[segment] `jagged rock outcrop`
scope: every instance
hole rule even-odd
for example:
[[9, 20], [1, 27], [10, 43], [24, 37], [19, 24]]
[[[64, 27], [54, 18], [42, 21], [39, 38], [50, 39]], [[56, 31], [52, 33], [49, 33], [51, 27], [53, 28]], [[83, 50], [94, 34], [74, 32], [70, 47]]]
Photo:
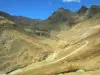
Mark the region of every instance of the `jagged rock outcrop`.
[[80, 16], [85, 14], [88, 9], [87, 7], [83, 5], [77, 12]]
[[100, 14], [100, 6], [94, 5], [92, 5], [87, 11], [85, 14], [85, 15], [87, 18], [91, 18], [97, 15], [98, 14]]

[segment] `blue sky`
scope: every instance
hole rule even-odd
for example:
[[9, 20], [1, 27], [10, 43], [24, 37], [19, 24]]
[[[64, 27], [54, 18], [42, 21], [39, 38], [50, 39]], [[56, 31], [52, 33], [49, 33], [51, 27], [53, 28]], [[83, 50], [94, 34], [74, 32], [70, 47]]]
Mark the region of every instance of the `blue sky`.
[[9, 13], [13, 15], [22, 16], [31, 17], [29, 18], [34, 18], [38, 19], [37, 18], [45, 20], [43, 19], [45, 19], [49, 16], [55, 11], [59, 8], [62, 7], [66, 8], [64, 9], [69, 9], [73, 11], [75, 11], [79, 9], [82, 5], [84, 5], [88, 7], [89, 7], [94, 4], [96, 5], [100, 5], [100, 0], [0, 0], [0, 11], [3, 11]]

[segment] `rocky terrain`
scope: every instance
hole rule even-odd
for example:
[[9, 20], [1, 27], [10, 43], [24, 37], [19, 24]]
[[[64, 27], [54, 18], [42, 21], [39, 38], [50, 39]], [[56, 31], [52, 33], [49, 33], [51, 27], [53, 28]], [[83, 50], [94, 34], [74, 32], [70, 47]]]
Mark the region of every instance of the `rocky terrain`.
[[76, 12], [72, 12], [68, 9], [60, 8], [49, 17], [45, 20], [33, 19], [21, 16], [14, 16], [7, 13], [1, 11], [0, 14], [0, 75], [27, 75], [99, 75], [100, 73], [100, 24], [100, 6], [93, 5], [89, 8], [83, 6]]

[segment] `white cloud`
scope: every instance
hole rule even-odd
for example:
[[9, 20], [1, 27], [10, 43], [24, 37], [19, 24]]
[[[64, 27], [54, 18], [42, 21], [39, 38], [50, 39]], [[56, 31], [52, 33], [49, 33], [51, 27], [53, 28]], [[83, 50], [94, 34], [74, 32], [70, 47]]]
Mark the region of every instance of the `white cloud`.
[[63, 0], [63, 2], [80, 2], [80, 0]]

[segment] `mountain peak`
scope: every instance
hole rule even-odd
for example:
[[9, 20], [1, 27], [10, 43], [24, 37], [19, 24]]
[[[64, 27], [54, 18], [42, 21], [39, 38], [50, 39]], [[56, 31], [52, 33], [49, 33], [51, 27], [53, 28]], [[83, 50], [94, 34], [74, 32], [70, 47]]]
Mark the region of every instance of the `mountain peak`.
[[68, 9], [66, 9], [62, 7], [60, 8], [55, 12], [72, 12]]
[[59, 10], [66, 10], [62, 7], [60, 8], [57, 9]]
[[89, 9], [87, 7], [83, 5], [81, 8], [82, 9]]
[[64, 23], [67, 22], [65, 23], [71, 26], [72, 24], [76, 22], [77, 21], [75, 21], [78, 16], [76, 13], [70, 11], [70, 10], [62, 8], [59, 8], [58, 10], [54, 12], [51, 16], [46, 19], [46, 22], [50, 24], [55, 24], [53, 25], [58, 24]]
[[84, 15], [84, 13], [89, 9], [87, 7], [83, 5], [77, 12], [79, 15]]

